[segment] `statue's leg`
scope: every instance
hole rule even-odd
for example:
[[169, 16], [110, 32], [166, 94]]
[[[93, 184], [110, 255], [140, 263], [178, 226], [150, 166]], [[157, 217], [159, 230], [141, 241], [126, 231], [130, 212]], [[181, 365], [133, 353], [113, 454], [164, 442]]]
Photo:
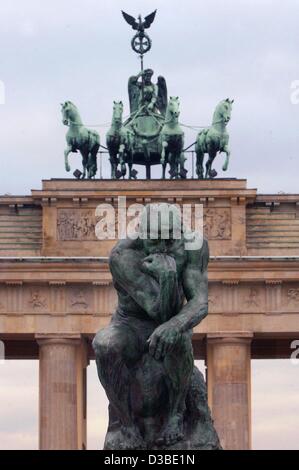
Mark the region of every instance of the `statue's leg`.
[[197, 149], [196, 152], [196, 171], [198, 179], [203, 179], [204, 175], [203, 167], [204, 153], [199, 149]]
[[203, 375], [194, 364], [193, 373], [190, 382], [186, 398], [187, 421], [192, 422], [192, 429], [190, 437], [192, 447], [192, 440], [197, 449], [198, 444], [201, 443], [199, 448], [206, 449], [221, 449], [221, 447], [217, 433], [214, 427], [213, 422], [208, 404], [207, 391], [205, 380]]
[[229, 163], [230, 156], [230, 152], [228, 148], [226, 146], [225, 148], [226, 158], [222, 168], [224, 170], [222, 171], [227, 171]]
[[162, 179], [165, 179], [166, 167], [166, 161], [162, 166]]
[[133, 330], [129, 326], [124, 323], [112, 324], [106, 328], [98, 332], [93, 341], [93, 346], [96, 357], [96, 361], [99, 378], [105, 390], [110, 403], [117, 414], [122, 426], [120, 431], [123, 435], [123, 446], [127, 449], [138, 449], [144, 446], [143, 440], [131, 414], [130, 399], [130, 384], [132, 380], [134, 366], [141, 356], [142, 352], [140, 345], [140, 341]]
[[91, 178], [95, 176], [97, 172], [98, 169], [97, 164], [97, 158], [99, 149], [99, 145], [97, 143], [93, 148], [91, 153], [90, 156], [91, 168], [90, 172], [90, 176]]
[[80, 150], [80, 152], [82, 156], [82, 164], [83, 170], [82, 179], [85, 179], [86, 175], [88, 162], [88, 158], [89, 152], [87, 152], [84, 150]]
[[129, 179], [137, 179], [136, 174], [135, 176], [132, 172], [133, 168], [133, 154], [131, 154], [130, 157], [130, 159], [128, 163], [129, 171]]
[[174, 159], [176, 175], [175, 176], [176, 179], [179, 179], [179, 172], [180, 166], [181, 154], [180, 152], [176, 152], [175, 154], [175, 158]]
[[126, 166], [124, 156], [125, 149], [125, 145], [123, 142], [120, 144], [119, 151], [119, 159], [121, 168], [121, 172], [124, 179], [126, 172]]
[[216, 156], [216, 153], [218, 153], [214, 150], [209, 150], [209, 157], [206, 163], [206, 169], [205, 178], [209, 178], [211, 173], [212, 168], [212, 164]]
[[146, 166], [146, 179], [151, 179], [151, 167], [150, 163], [147, 163]]
[[185, 164], [186, 158], [183, 151], [181, 151], [179, 157], [179, 174], [182, 179], [185, 179], [186, 177], [187, 172], [185, 168]]
[[97, 170], [96, 163], [96, 154], [94, 149], [90, 151], [88, 155], [87, 172], [88, 179], [90, 179], [95, 175]]
[[162, 145], [161, 157], [162, 171], [162, 179], [165, 179], [165, 175], [166, 169], [167, 159], [166, 150], [168, 146], [168, 142], [167, 142], [163, 140], [161, 145]]
[[177, 169], [176, 160], [176, 156], [173, 152], [169, 153], [169, 157], [170, 169], [169, 174], [170, 172], [170, 178], [173, 179], [177, 179]]
[[71, 153], [71, 147], [67, 146], [67, 147], [64, 151], [65, 165], [65, 169], [68, 173], [69, 172], [71, 168], [70, 167], [68, 157], [69, 153]]
[[116, 177], [116, 171], [115, 156], [111, 154], [110, 155], [110, 159], [109, 157], [111, 168], [111, 179], [115, 179]]
[[157, 441], [157, 445], [171, 445], [183, 438], [183, 416], [185, 409], [185, 405], [186, 397], [193, 371], [194, 363], [193, 352], [190, 333], [185, 333], [181, 338], [179, 342], [173, 350], [166, 355], [163, 362], [165, 373], [165, 378], [168, 391], [168, 404], [166, 418], [163, 426]]

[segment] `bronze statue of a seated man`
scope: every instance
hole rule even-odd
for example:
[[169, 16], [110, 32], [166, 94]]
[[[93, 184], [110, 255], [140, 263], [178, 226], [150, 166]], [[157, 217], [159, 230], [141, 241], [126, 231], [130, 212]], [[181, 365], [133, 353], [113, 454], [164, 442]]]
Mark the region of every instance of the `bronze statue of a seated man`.
[[[186, 237], [174, 238], [174, 233], [180, 223], [174, 207], [169, 228], [170, 234], [168, 239], [163, 236], [163, 222], [159, 224], [156, 240], [148, 237], [119, 241], [111, 252], [110, 267], [118, 297], [118, 306], [109, 326], [98, 332], [93, 342], [99, 377], [109, 400], [109, 425], [105, 443], [105, 449], [174, 448], [181, 441], [183, 447], [196, 448], [200, 445], [205, 448], [219, 448], [219, 442], [211, 420], [206, 400], [205, 386], [202, 375], [194, 365], [193, 353], [191, 340], [192, 330], [208, 313], [208, 292], [207, 269], [209, 257], [208, 244], [204, 239], [202, 246], [194, 250], [186, 250]], [[142, 232], [150, 233], [149, 205], [145, 209], [140, 226]], [[167, 204], [150, 205], [154, 211], [169, 208]], [[198, 430], [198, 423], [201, 419], [202, 429]]]

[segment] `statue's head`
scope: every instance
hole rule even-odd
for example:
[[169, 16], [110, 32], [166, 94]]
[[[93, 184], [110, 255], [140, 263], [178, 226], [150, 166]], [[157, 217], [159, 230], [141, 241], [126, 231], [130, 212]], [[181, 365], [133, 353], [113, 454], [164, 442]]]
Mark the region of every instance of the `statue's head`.
[[232, 105], [234, 102], [234, 100], [230, 100], [229, 98], [226, 99], [221, 101], [216, 108], [214, 115], [213, 122], [215, 121], [225, 123], [223, 124], [228, 124], [231, 118]]
[[61, 103], [62, 121], [64, 125], [69, 125], [69, 121], [71, 120], [71, 116], [72, 112], [76, 109], [75, 105], [70, 101], [66, 101], [63, 103]]
[[171, 118], [178, 118], [180, 114], [180, 109], [179, 97], [177, 96], [171, 96], [169, 99], [167, 110], [170, 119]]
[[146, 69], [144, 72], [144, 79], [146, 83], [151, 82], [151, 77], [152, 79], [153, 73], [154, 73], [152, 69]]
[[114, 101], [113, 104], [113, 117], [114, 121], [120, 123], [122, 122], [123, 106], [123, 102], [121, 101]]
[[145, 206], [140, 216], [139, 231], [139, 236], [142, 241], [145, 250], [147, 254], [167, 252], [176, 241], [182, 239], [183, 230], [182, 228], [181, 211], [177, 206], [165, 203], [153, 203]]

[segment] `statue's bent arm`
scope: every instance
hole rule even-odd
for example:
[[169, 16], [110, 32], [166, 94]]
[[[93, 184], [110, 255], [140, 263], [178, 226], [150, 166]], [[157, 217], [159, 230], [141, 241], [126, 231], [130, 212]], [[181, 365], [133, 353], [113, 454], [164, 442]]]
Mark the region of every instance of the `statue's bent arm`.
[[141, 265], [143, 257], [138, 255], [135, 249], [126, 248], [122, 249], [115, 247], [112, 251], [110, 258], [110, 268], [114, 281], [121, 286], [121, 288], [129, 294], [140, 307], [140, 308], [146, 312], [151, 319], [158, 320], [160, 312], [160, 288], [158, 282], [151, 276], [143, 272], [141, 268]]
[[205, 318], [208, 313], [208, 279], [207, 268], [209, 257], [208, 245], [205, 240], [200, 251], [189, 251], [188, 256], [188, 261], [183, 274], [183, 287], [187, 302], [176, 316], [175, 316], [168, 322], [169, 326], [172, 326], [181, 333], [183, 333], [191, 329], [201, 322]]

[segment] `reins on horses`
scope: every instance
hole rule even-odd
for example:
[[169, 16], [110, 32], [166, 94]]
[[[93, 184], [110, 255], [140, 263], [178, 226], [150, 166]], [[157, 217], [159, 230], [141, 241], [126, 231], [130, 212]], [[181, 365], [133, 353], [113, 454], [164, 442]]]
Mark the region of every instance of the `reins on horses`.
[[[183, 127], [188, 128], [195, 131], [199, 129], [211, 128], [213, 124], [217, 124], [222, 122], [224, 121], [219, 120], [214, 122], [213, 121], [212, 125], [200, 126], [194, 125], [188, 125], [181, 122], [177, 123]], [[79, 124], [74, 121], [68, 120], [68, 123], [72, 124], [72, 125], [80, 127], [80, 126], [89, 127], [106, 127], [111, 126], [111, 122], [107, 123], [97, 124], [82, 124], [84, 123]], [[124, 121], [123, 126], [129, 123], [130, 122], [132, 123], [134, 121], [137, 116], [134, 116], [132, 120], [132, 121], [128, 121], [128, 122]], [[171, 122], [171, 120], [163, 121], [163, 125]], [[126, 120], [131, 116], [125, 116], [124, 120]]]

